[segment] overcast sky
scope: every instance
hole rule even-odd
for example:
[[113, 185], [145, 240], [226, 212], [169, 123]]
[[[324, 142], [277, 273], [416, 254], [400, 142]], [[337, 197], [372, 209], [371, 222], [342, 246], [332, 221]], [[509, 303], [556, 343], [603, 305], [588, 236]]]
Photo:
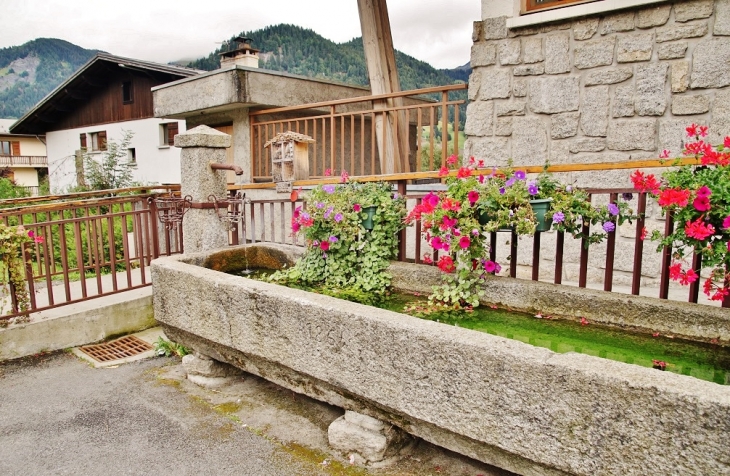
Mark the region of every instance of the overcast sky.
[[[356, 0], [244, 0], [223, 2], [191, 0], [160, 1], [150, 0], [0, 0], [0, 12], [5, 20], [0, 28], [0, 47], [16, 46], [38, 37], [59, 38], [89, 49], [100, 49], [116, 55], [165, 63], [171, 61], [205, 56], [219, 46], [219, 42], [245, 30], [249, 31], [280, 23], [288, 23], [311, 29], [328, 39], [340, 43], [361, 36]], [[388, 0], [388, 7], [395, 48], [439, 68], [453, 68], [469, 61], [471, 42], [472, 22], [480, 19], [481, 0]]]

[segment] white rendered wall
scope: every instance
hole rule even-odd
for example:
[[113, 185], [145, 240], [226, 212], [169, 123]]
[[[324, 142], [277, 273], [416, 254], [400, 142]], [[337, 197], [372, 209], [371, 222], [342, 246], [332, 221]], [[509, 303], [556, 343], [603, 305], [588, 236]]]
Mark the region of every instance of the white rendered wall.
[[12, 169], [14, 176], [14, 180], [18, 186], [37, 186], [39, 185], [37, 169], [33, 168], [17, 168], [13, 167]]
[[132, 131], [133, 135], [129, 147], [135, 149], [137, 166], [133, 170], [134, 181], [143, 184], [180, 183], [180, 149], [173, 146], [160, 146], [160, 123], [178, 122], [179, 134], [185, 131], [185, 121], [164, 120], [157, 118], [145, 119], [78, 128], [60, 131], [48, 132], [46, 136], [49, 168], [49, 179], [53, 193], [65, 191], [76, 185], [75, 160], [75, 151], [80, 148], [80, 134], [106, 131], [108, 141], [120, 142], [124, 131]]

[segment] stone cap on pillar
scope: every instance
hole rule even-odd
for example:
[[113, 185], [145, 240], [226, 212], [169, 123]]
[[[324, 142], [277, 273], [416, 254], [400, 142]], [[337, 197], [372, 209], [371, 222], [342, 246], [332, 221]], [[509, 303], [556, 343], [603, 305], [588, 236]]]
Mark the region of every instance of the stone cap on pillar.
[[201, 125], [187, 131], [176, 135], [174, 139], [174, 146], [181, 148], [190, 148], [194, 147], [209, 148], [227, 148], [231, 146], [231, 136], [205, 125]]

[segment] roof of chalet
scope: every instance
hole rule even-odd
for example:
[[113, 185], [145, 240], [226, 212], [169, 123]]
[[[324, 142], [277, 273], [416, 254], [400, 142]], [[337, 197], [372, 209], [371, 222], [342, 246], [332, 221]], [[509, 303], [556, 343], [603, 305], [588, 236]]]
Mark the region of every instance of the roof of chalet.
[[106, 53], [98, 53], [71, 76], [42, 99], [22, 117], [11, 126], [10, 132], [20, 134], [42, 134], [46, 132], [46, 124], [53, 122], [51, 118], [56, 110], [66, 111], [68, 106], [62, 106], [63, 103], [77, 98], [82, 89], [88, 88], [90, 78], [102, 78], [111, 72], [110, 64], [118, 67], [122, 67], [154, 74], [158, 73], [170, 76], [174, 76], [178, 79], [194, 76], [204, 72], [195, 69], [117, 56]]

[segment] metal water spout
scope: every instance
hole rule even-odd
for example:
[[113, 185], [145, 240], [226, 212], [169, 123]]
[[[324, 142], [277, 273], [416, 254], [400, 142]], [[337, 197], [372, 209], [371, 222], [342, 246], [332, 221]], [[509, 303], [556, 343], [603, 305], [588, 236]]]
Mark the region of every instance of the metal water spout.
[[236, 165], [232, 164], [228, 164], [216, 162], [210, 162], [210, 166], [212, 170], [229, 170], [233, 171], [237, 175], [241, 175], [244, 173], [242, 168]]

